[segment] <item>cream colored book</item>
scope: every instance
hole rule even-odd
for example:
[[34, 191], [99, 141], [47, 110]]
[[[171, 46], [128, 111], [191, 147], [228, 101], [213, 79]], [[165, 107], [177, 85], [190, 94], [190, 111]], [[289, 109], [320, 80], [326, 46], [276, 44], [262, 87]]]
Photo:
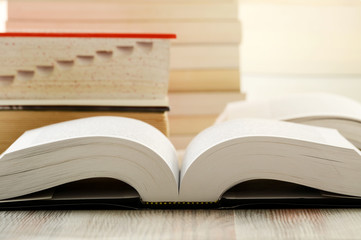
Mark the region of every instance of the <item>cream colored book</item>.
[[[168, 0], [152, 0], [150, 3], [149, 0], [132, 0], [134, 1], [130, 2], [127, 0], [93, 0], [93, 2], [112, 3], [118, 3], [127, 4], [131, 3], [144, 4], [153, 4], [153, 3], [157, 4], [164, 3], [162, 4], [170, 3], [170, 1]], [[186, 3], [194, 3], [198, 4], [199, 3], [206, 3], [210, 4], [215, 3], [235, 3], [239, 1], [237, 0], [172, 0], [171, 2], [175, 4]], [[48, 2], [48, 0], [13, 0], [13, 2], [31, 2], [35, 1], [44, 2]], [[67, 2], [74, 2], [75, 0], [60, 0], [58, 1]], [[89, 2], [89, 0], [76, 0], [77, 1], [85, 3]], [[55, 0], [54, 0], [52, 1], [57, 1]]]
[[59, 100], [63, 99], [72, 100], [92, 99], [97, 100], [143, 100], [148, 102], [157, 101], [166, 102], [169, 76], [169, 57], [170, 39], [175, 38], [174, 34], [135, 34], [101, 33], [0, 33], [0, 40], [0, 99], [46, 99]]
[[176, 43], [224, 43], [239, 44], [241, 39], [241, 24], [238, 19], [236, 20], [211, 20], [213, 21], [203, 20], [177, 21], [178, 20], [168, 21], [138, 21], [134, 20], [122, 21], [54, 21], [49, 21], [11, 20], [6, 23], [6, 27], [7, 31], [48, 31], [67, 32], [71, 31], [80, 32], [120, 32], [118, 31], [134, 33], [176, 33], [178, 38], [173, 41]]
[[170, 135], [177, 135], [181, 134], [184, 135], [188, 135], [193, 134], [194, 136], [199, 133], [203, 130], [213, 125], [217, 119], [218, 115], [214, 114], [215, 115], [191, 115], [193, 116], [185, 115], [169, 115], [169, 125]]
[[228, 19], [238, 19], [238, 4], [236, 1], [232, 2], [217, 2], [177, 1], [165, 1], [161, 2], [153, 1], [143, 1], [143, 3], [132, 1], [84, 1], [80, 0], [74, 1], [47, 1], [41, 0], [25, 1], [13, 0], [8, 2], [8, 18], [10, 21], [15, 20], [40, 20], [44, 21], [51, 20], [63, 21], [76, 20], [94, 20], [98, 21], [111, 20], [170, 20], [174, 19], [178, 20], [215, 19], [225, 20]]
[[168, 94], [170, 110], [169, 114], [172, 115], [219, 115], [224, 109], [228, 102], [237, 101], [241, 101], [245, 99], [245, 94], [238, 91], [222, 92], [216, 91], [218, 92], [172, 92]]
[[335, 194], [344, 194], [354, 198], [361, 197], [360, 175], [361, 167], [360, 151], [335, 130], [278, 121], [254, 119], [234, 120], [210, 127], [195, 137], [185, 151], [181, 167], [179, 167], [176, 151], [168, 139], [159, 131], [146, 123], [133, 119], [117, 117], [94, 117], [60, 123], [28, 131], [15, 141], [0, 157], [0, 195], [1, 203], [21, 201], [21, 196], [37, 192], [75, 181], [96, 178], [107, 178], [119, 180], [128, 184], [138, 193], [142, 204], [160, 203], [164, 204], [177, 203], [213, 203], [219, 201], [227, 190], [240, 183], [255, 179], [265, 179], [278, 180], [306, 186]]
[[195, 92], [234, 91], [240, 91], [241, 87], [240, 72], [238, 68], [232, 69], [215, 69], [211, 68], [207, 69], [192, 69], [180, 70], [170, 69], [169, 89], [170, 92]]
[[351, 99], [338, 95], [323, 93], [310, 93], [306, 94], [299, 94], [265, 100], [261, 100], [237, 102], [230, 102], [216, 121], [221, 122], [238, 118], [251, 117], [281, 120], [317, 126], [333, 128], [336, 129], [358, 148], [361, 148], [361, 104]]
[[215, 44], [172, 44], [170, 51], [170, 68], [175, 70], [182, 69], [221, 69], [219, 68], [228, 69], [238, 69], [240, 65], [240, 58], [239, 43], [230, 43], [226, 44], [220, 43]]

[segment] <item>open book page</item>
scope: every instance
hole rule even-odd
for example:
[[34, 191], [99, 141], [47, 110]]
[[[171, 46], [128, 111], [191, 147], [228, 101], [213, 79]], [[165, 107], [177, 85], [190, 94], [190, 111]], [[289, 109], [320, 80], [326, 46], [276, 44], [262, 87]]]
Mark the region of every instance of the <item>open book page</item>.
[[[166, 136], [152, 126], [138, 120], [119, 117], [92, 117], [55, 124], [29, 131], [19, 138], [2, 156], [0, 160], [0, 198], [9, 198], [30, 193], [69, 182], [84, 179], [98, 177], [105, 177], [118, 179], [127, 183], [136, 189], [145, 201], [158, 201], [162, 199], [176, 199], [178, 191], [179, 168], [175, 149]], [[9, 186], [10, 182], [14, 182], [11, 191], [5, 191]]]
[[235, 102], [229, 103], [224, 111], [220, 116], [216, 122], [220, 122], [237, 118], [249, 117], [256, 118], [263, 118], [283, 120], [287, 120], [299, 118], [326, 117], [345, 118], [352, 119], [356, 121], [361, 121], [361, 104], [345, 97], [331, 94], [321, 93], [310, 93], [306, 94], [298, 94], [289, 96], [266, 100]]
[[119, 117], [93, 117], [59, 123], [28, 131], [22, 136], [4, 152], [7, 153], [43, 144], [65, 140], [76, 138], [91, 137], [110, 137], [126, 139], [138, 142], [146, 146], [147, 146], [158, 154], [164, 159], [176, 177], [179, 171], [177, 159], [175, 153], [175, 149], [168, 139], [159, 131], [153, 127], [141, 121]]
[[194, 138], [186, 150], [181, 171], [180, 198], [186, 201], [190, 199], [214, 201], [218, 199], [224, 191], [238, 183], [253, 179], [273, 179], [290, 182], [330, 191], [342, 192], [344, 194], [356, 193], [361, 195], [361, 188], [356, 184], [355, 179], [360, 179], [361, 161], [360, 152], [336, 130], [273, 120], [251, 119], [237, 119], [216, 125], [207, 129]]
[[340, 135], [337, 130], [318, 127], [307, 126], [305, 125], [286, 122], [268, 120], [258, 119], [238, 119], [235, 120], [216, 125], [205, 130], [195, 137], [186, 149], [181, 172], [181, 178], [183, 177], [187, 170], [193, 162], [198, 157], [203, 153], [216, 145], [236, 138], [259, 137], [266, 137], [286, 139], [291, 139], [313, 143], [326, 145], [343, 148], [356, 149], [353, 145]]

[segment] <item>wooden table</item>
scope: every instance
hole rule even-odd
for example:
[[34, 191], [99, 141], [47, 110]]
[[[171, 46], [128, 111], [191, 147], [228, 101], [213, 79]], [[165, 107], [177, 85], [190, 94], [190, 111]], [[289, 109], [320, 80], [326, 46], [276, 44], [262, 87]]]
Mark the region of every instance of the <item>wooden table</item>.
[[68, 211], [0, 211], [0, 239], [361, 239], [361, 209], [315, 209], [311, 210], [305, 209], [281, 210], [106, 210], [88, 211], [84, 210]]

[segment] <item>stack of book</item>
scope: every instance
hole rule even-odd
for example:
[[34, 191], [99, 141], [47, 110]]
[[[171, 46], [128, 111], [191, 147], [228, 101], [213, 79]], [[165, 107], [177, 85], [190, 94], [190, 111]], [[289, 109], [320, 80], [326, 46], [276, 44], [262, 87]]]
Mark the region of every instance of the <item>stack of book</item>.
[[213, 124], [217, 116], [225, 106], [228, 101], [235, 101], [245, 98], [241, 93], [239, 63], [240, 55], [239, 46], [241, 38], [241, 25], [238, 19], [238, 0], [177, 0], [173, 1], [159, 0], [149, 1], [145, 0], [127, 1], [123, 0], [89, 1], [81, 0], [69, 1], [57, 0], [53, 1], [33, 0], [13, 0], [8, 3], [9, 10], [7, 26], [8, 31], [22, 31], [26, 30], [49, 31], [93, 31], [112, 32], [117, 31], [139, 33], [137, 32], [177, 33], [177, 39], [173, 41], [171, 47], [169, 96], [170, 100], [170, 135], [177, 148], [184, 148], [192, 137], [205, 128]]
[[79, 118], [104, 115], [131, 117], [144, 121], [154, 126], [168, 136], [168, 123], [167, 112], [169, 108], [167, 95], [169, 72], [169, 57], [170, 39], [176, 36], [171, 34], [142, 34], [50, 33], [13, 33], [9, 32], [0, 34], [0, 96], [0, 153], [8, 148], [24, 131], [50, 124]]

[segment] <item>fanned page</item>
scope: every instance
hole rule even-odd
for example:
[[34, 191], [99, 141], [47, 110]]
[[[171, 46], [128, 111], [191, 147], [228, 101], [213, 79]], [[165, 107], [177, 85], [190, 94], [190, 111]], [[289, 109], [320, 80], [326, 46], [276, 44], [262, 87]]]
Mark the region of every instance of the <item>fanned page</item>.
[[219, 124], [207, 129], [194, 138], [186, 150], [181, 171], [180, 188], [180, 199], [184, 201], [217, 201], [226, 190], [239, 183], [254, 179], [272, 179], [295, 183], [332, 192], [361, 196], [361, 188], [359, 183], [361, 179], [361, 161], [360, 152], [349, 142], [335, 130], [277, 121], [256, 119], [238, 119]]
[[137, 120], [119, 117], [92, 117], [55, 124], [29, 131], [20, 137], [10, 148], [5, 151], [0, 160], [0, 199], [9, 198], [30, 193], [65, 183], [82, 179], [97, 177], [107, 177], [122, 180], [135, 188], [145, 201], [159, 201], [166, 198], [175, 200], [178, 192], [178, 176], [179, 172], [177, 159], [174, 147], [162, 133], [153, 127], [143, 122]]
[[249, 101], [241, 101], [229, 103], [224, 111], [220, 116], [216, 122], [220, 122], [237, 118], [264, 118], [281, 120], [285, 120], [301, 118], [328, 117], [332, 117], [352, 119], [356, 121], [361, 121], [361, 104], [355, 101], [345, 97], [337, 95], [325, 93], [308, 93], [304, 94], [297, 94], [289, 96], [270, 99]]
[[176, 37], [172, 34], [144, 34], [98, 33], [72, 32], [65, 33], [57, 32], [10, 32], [0, 33], [0, 74], [1, 84], [7, 88], [0, 88], [0, 99], [9, 101], [14, 100], [18, 102], [32, 102], [36, 99], [45, 100], [45, 105], [58, 100], [68, 100], [78, 103], [87, 99], [94, 100], [100, 100], [100, 104], [104, 105], [111, 100], [115, 101], [126, 106], [155, 105], [161, 103], [166, 104], [169, 68], [169, 52], [170, 40]]
[[186, 150], [180, 176], [180, 184], [176, 152], [169, 140], [155, 128], [141, 121], [119, 117], [93, 117], [60, 123], [29, 131], [19, 138], [0, 158], [0, 200], [21, 196], [57, 186], [66, 183], [84, 179], [97, 178], [110, 178], [120, 180], [132, 186], [139, 194], [143, 203], [156, 202], [217, 202], [225, 191], [239, 183], [254, 179], [271, 179], [295, 183], [340, 194], [361, 196], [361, 158], [358, 150], [335, 130], [270, 120], [250, 119], [239, 119], [216, 125], [207, 129], [194, 138]]
[[357, 147], [361, 150], [361, 104], [351, 99], [345, 97], [332, 94], [322, 93], [309, 93], [307, 94], [298, 94], [290, 96], [271, 99], [236, 102], [229, 103], [221, 115], [217, 119], [217, 123], [229, 120], [246, 117], [271, 119], [288, 121], [310, 125], [332, 128], [336, 129]]

